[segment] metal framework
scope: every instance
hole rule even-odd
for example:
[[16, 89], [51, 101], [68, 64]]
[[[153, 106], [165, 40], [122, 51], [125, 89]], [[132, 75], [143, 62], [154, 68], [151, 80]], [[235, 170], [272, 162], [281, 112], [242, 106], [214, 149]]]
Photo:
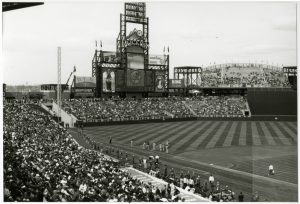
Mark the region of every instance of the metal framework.
[[[95, 96], [100, 98], [103, 94], [103, 78], [102, 74], [104, 71], [111, 72], [116, 72], [120, 70], [124, 71], [124, 84], [127, 85], [127, 70], [128, 66], [127, 57], [127, 48], [133, 46], [137, 46], [141, 48], [143, 53], [144, 59], [144, 71], [146, 74], [147, 70], [152, 70], [154, 74], [159, 73], [156, 71], [162, 71], [164, 76], [165, 81], [164, 86], [165, 90], [167, 91], [169, 79], [169, 55], [165, 55], [165, 62], [163, 65], [153, 64], [149, 64], [149, 20], [146, 16], [146, 4], [139, 2], [133, 2], [129, 3], [125, 3], [124, 14], [120, 14], [120, 31], [118, 36], [116, 40], [116, 60], [112, 61], [106, 61], [104, 54], [107, 52], [100, 50], [95, 50], [94, 56], [92, 62], [92, 76], [96, 78], [96, 89]], [[127, 23], [142, 25], [142, 29], [138, 39], [131, 39], [127, 32]], [[147, 92], [146, 90], [151, 91], [144, 86], [145, 90], [141, 92]], [[135, 91], [139, 92], [142, 90], [138, 89]]]
[[57, 52], [57, 68], [58, 66], [57, 72], [58, 70], [57, 74], [58, 78], [57, 85], [57, 97], [58, 113], [58, 117], [62, 116], [61, 115], [61, 47], [58, 47]]
[[183, 79], [185, 82], [186, 89], [187, 88], [199, 87], [201, 84], [201, 80], [202, 68], [200, 67], [185, 66], [181, 67], [175, 67], [174, 70], [174, 79]]

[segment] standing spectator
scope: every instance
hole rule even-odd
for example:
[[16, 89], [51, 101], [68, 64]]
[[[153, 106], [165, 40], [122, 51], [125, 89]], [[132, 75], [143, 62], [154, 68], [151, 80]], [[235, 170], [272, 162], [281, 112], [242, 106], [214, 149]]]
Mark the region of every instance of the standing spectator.
[[167, 165], [165, 165], [164, 176], [164, 178], [167, 178], [168, 174], [168, 170]]
[[241, 191], [238, 197], [239, 202], [243, 202], [244, 198], [244, 196], [242, 192]]
[[157, 155], [156, 154], [155, 159], [157, 161], [155, 161], [158, 165], [159, 161], [159, 156]]
[[144, 156], [143, 161], [145, 171], [147, 168], [147, 160]]

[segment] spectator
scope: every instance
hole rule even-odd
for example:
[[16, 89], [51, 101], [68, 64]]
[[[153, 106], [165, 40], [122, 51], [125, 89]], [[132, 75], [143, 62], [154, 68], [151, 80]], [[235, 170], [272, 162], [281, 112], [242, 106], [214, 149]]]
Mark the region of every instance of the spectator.
[[243, 202], [244, 198], [244, 196], [242, 192], [241, 191], [238, 197], [239, 202]]

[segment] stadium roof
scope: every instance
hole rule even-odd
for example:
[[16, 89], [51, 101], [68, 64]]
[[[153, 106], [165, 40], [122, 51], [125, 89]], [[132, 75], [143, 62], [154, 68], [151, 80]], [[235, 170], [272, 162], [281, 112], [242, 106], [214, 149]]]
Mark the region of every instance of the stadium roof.
[[45, 4], [42, 2], [2, 2], [2, 12], [6, 12], [7, 11], [19, 9], [29, 7], [41, 5]]

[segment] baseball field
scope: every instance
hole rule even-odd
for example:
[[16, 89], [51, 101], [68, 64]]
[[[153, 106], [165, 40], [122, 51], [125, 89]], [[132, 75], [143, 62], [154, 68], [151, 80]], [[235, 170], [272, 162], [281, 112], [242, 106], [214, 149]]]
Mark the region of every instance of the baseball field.
[[[147, 156], [156, 154], [160, 155], [162, 161], [168, 165], [175, 168], [197, 172], [204, 177], [208, 177], [212, 173], [221, 184], [228, 185], [236, 192], [242, 191], [245, 195], [246, 200], [250, 201], [252, 193], [257, 192], [261, 195], [261, 201], [297, 201], [298, 166], [297, 147], [297, 122], [273, 121], [186, 121], [182, 122], [170, 122], [104, 126], [90, 127], [84, 129], [84, 133], [93, 140], [107, 145], [111, 136], [113, 145], [127, 152], [140, 156]], [[156, 143], [156, 150], [152, 151], [142, 150], [143, 142]], [[169, 144], [169, 154], [160, 152], [158, 148], [159, 144], [166, 143], [167, 140]], [[275, 175], [271, 176], [268, 175], [268, 168], [269, 164], [273, 164], [275, 171]], [[130, 147], [130, 140], [133, 140], [134, 147]]]

